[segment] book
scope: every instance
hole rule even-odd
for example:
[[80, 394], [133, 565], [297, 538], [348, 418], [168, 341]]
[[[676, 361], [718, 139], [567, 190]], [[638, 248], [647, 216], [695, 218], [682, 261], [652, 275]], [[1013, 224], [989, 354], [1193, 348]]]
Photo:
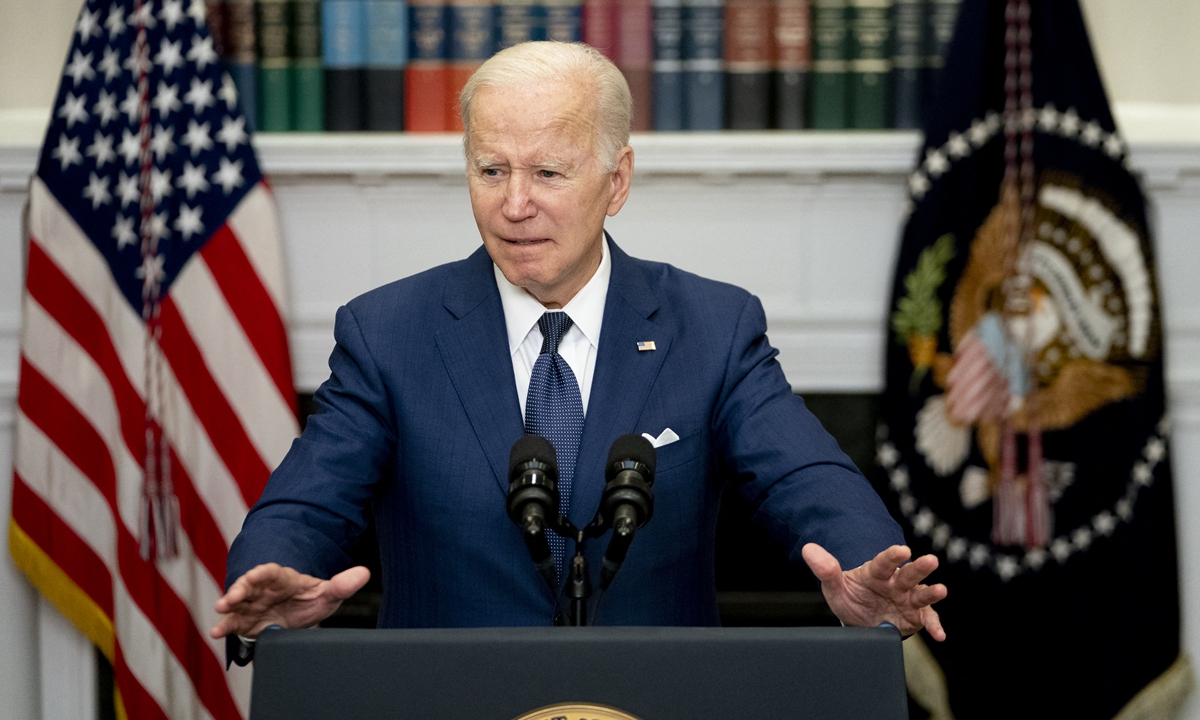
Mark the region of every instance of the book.
[[443, 0], [408, 0], [409, 20], [409, 60], [405, 72], [405, 129], [414, 132], [442, 132], [448, 129], [446, 123], [449, 101], [447, 97], [448, 80], [447, 75], [448, 40], [447, 33], [447, 9]]
[[544, 19], [545, 32], [544, 36], [547, 40], [563, 42], [579, 42], [583, 40], [582, 29], [582, 5], [581, 0], [543, 0], [542, 12]]
[[893, 13], [892, 92], [892, 126], [899, 129], [920, 128], [922, 124], [923, 70], [925, 59], [926, 0], [894, 0]]
[[449, 21], [451, 35], [449, 46], [449, 65], [447, 95], [448, 103], [446, 125], [448, 130], [463, 132], [463, 127], [458, 105], [459, 94], [472, 73], [492, 55], [494, 44], [494, 15], [490, 0], [450, 0], [449, 9], [450, 14]]
[[652, 77], [653, 39], [651, 27], [653, 21], [651, 0], [619, 0], [619, 37], [616, 63], [627, 81], [633, 101], [632, 130], [638, 132], [651, 130], [653, 126], [653, 84]]
[[616, 61], [618, 48], [618, 0], [585, 0], [582, 9], [582, 25], [583, 41], [600, 52], [611, 61]]
[[813, 37], [810, 103], [811, 127], [818, 129], [843, 129], [847, 127], [848, 91], [848, 14], [845, 0], [814, 0], [812, 19]]
[[324, 103], [324, 122], [326, 131], [359, 131], [365, 129], [364, 110], [364, 75], [366, 59], [366, 0], [322, 0], [323, 69], [325, 94]]
[[284, 132], [291, 129], [291, 109], [292, 65], [290, 55], [291, 38], [290, 17], [292, 8], [290, 0], [255, 0], [255, 15], [258, 45], [258, 112], [259, 130], [266, 132]]
[[727, 0], [724, 20], [727, 116], [729, 128], [735, 130], [763, 130], [770, 126], [772, 23], [773, 9], [771, 0]]
[[404, 78], [408, 52], [408, 14], [405, 0], [366, 0], [366, 54], [363, 78], [365, 91], [364, 118], [366, 131], [401, 131], [404, 127]]
[[849, 120], [849, 127], [857, 129], [883, 129], [889, 127], [891, 54], [891, 0], [850, 0]]
[[324, 96], [321, 39], [321, 0], [293, 0], [292, 27], [291, 121], [290, 128], [297, 131], [318, 132], [324, 130]]
[[214, 48], [227, 70], [231, 48], [229, 37], [229, 0], [205, 0], [205, 21], [213, 41]]
[[926, 17], [927, 25], [925, 32], [926, 44], [926, 53], [923, 84], [923, 118], [936, 98], [938, 81], [946, 52], [953, 37], [959, 9], [960, 0], [927, 0], [928, 6]]
[[545, 39], [544, 16], [544, 7], [536, 0], [495, 0], [496, 47], [497, 51], [524, 42]]
[[241, 108], [246, 117], [247, 130], [251, 132], [260, 128], [258, 108], [257, 76], [258, 72], [257, 61], [256, 17], [254, 0], [227, 0], [226, 5], [228, 21], [228, 30], [226, 34], [228, 45], [229, 71], [239, 96]]
[[683, 64], [683, 15], [682, 0], [652, 0], [653, 20], [652, 30], [654, 43], [653, 80], [653, 129], [657, 131], [679, 131], [684, 129]]
[[806, 96], [811, 50], [811, 30], [810, 5], [808, 0], [774, 0], [773, 7], [774, 50], [773, 54], [775, 99], [774, 106], [774, 126], [780, 129], [795, 130], [806, 127]]
[[683, 67], [684, 124], [687, 130], [712, 131], [723, 129], [724, 124], [723, 49], [722, 35], [723, 15], [723, 0], [684, 0]]

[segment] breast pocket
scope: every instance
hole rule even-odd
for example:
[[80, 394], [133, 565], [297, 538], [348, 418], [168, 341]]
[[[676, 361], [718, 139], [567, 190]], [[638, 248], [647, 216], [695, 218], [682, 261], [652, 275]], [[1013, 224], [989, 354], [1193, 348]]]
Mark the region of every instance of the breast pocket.
[[701, 462], [706, 458], [708, 448], [703, 445], [704, 432], [697, 430], [685, 436], [674, 442], [656, 449], [656, 467], [655, 474], [660, 475], [694, 462]]

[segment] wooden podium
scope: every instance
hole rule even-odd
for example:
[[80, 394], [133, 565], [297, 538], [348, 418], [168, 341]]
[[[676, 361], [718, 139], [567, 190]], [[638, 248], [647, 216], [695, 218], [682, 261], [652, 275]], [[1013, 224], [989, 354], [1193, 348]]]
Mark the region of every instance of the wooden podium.
[[741, 718], [759, 720], [906, 720], [907, 706], [900, 636], [893, 628], [689, 628], [588, 627], [407, 630], [281, 630], [264, 632], [257, 643], [250, 720], [361, 720], [445, 718], [455, 720], [734, 720]]

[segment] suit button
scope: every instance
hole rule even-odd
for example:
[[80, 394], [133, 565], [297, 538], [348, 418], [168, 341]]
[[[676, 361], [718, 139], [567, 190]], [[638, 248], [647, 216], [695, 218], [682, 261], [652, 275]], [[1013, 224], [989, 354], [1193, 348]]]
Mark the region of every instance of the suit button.
[[553, 619], [554, 625], [561, 627], [567, 625], [567, 618], [561, 613], [556, 613]]

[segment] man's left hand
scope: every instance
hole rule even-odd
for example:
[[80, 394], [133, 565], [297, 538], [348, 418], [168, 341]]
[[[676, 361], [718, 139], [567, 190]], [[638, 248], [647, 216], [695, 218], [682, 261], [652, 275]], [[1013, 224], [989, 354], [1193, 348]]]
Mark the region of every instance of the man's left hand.
[[924, 628], [934, 640], [943, 641], [946, 636], [938, 615], [931, 605], [946, 597], [947, 589], [943, 584], [926, 585], [921, 582], [938, 567], [938, 559], [932, 555], [925, 555], [908, 563], [912, 551], [906, 546], [892, 546], [878, 554], [875, 558], [854, 569], [843, 571], [835, 557], [814, 542], [802, 547], [802, 556], [821, 584], [823, 593], [832, 611], [845, 625], [873, 627], [885, 622], [895, 625], [904, 637]]

